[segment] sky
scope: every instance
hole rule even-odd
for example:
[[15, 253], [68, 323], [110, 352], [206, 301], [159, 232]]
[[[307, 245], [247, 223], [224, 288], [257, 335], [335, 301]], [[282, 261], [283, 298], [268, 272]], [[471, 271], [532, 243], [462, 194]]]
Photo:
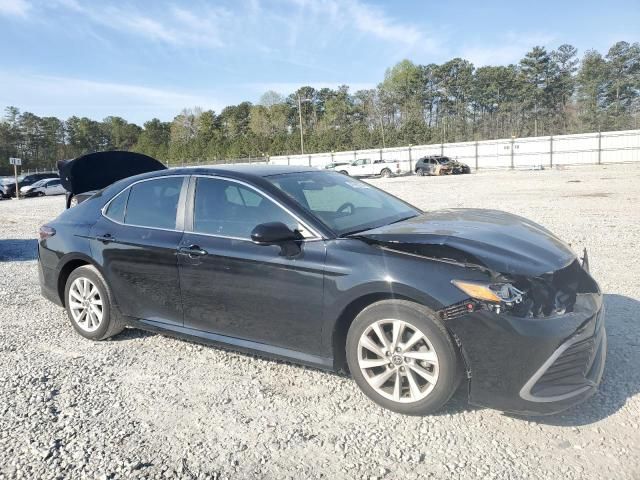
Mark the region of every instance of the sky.
[[640, 0], [578, 1], [571, 0], [523, 2], [501, 0], [465, 1], [401, 0], [230, 0], [226, 1], [104, 0], [0, 0], [0, 108], [12, 104], [24, 111], [67, 118], [72, 115], [85, 116], [98, 120], [113, 114], [139, 124], [154, 117], [170, 121], [182, 108], [197, 106], [219, 112], [223, 107], [246, 100], [257, 103], [263, 92], [272, 89], [286, 96], [301, 86], [332, 87], [347, 83], [353, 90], [373, 87], [383, 80], [385, 70], [405, 57], [419, 64], [441, 63], [458, 56], [472, 61], [476, 66], [516, 63], [534, 44], [552, 49], [566, 42], [578, 47], [580, 55], [590, 48], [605, 53], [616, 40], [640, 41]]

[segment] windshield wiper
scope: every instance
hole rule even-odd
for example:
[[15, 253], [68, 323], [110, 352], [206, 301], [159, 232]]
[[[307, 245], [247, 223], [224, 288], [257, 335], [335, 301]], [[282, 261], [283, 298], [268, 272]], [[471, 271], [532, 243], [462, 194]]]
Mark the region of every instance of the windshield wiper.
[[380, 225], [375, 226], [371, 226], [347, 232], [340, 235], [339, 234], [339, 238], [342, 238], [357, 234], [365, 231], [370, 230], [397, 223], [416, 217], [419, 214], [414, 214], [416, 215], [412, 215], [405, 217], [401, 218], [392, 222], [387, 223]]
[[342, 238], [357, 234], [365, 231], [370, 230], [373, 228], [378, 228], [376, 227], [365, 227], [367, 228], [363, 228], [355, 230], [349, 231], [339, 235], [339, 238]]
[[414, 214], [416, 215], [412, 215], [405, 217], [404, 217], [398, 220], [391, 222], [388, 224], [386, 225], [389, 225], [401, 222], [418, 216], [418, 214]]

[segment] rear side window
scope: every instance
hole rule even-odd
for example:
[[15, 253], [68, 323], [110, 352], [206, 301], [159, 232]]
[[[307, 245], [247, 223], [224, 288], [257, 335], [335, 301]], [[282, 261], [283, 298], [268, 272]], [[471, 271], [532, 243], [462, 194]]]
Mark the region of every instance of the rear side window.
[[129, 195], [130, 189], [128, 189], [121, 193], [114, 198], [109, 205], [105, 212], [105, 216], [112, 220], [120, 223], [124, 222], [125, 207], [127, 202], [127, 199]]
[[125, 211], [124, 223], [132, 225], [168, 229], [175, 229], [179, 198], [183, 181], [183, 177], [168, 177], [140, 182], [131, 187]]

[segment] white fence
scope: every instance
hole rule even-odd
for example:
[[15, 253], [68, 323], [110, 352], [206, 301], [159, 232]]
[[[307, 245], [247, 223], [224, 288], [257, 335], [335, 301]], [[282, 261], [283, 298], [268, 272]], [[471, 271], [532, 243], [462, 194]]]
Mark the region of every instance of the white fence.
[[558, 165], [573, 165], [613, 163], [640, 162], [640, 130], [623, 131], [554, 136], [519, 138], [457, 143], [436, 144], [393, 148], [335, 152], [304, 155], [274, 156], [269, 159], [269, 164], [292, 165], [304, 165], [322, 168], [332, 162], [351, 162], [359, 158], [368, 158], [399, 162], [403, 171], [408, 172], [413, 171], [416, 160], [426, 155], [444, 155], [458, 160], [476, 169], [505, 168], [514, 168], [527, 169], [540, 166], [551, 167]]

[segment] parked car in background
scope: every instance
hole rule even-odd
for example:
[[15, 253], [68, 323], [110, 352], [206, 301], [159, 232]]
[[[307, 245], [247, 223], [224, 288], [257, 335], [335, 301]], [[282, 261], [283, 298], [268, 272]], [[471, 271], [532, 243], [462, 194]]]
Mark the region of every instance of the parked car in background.
[[[586, 251], [582, 263], [566, 243], [538, 224], [513, 214], [493, 210], [457, 209], [424, 212], [375, 187], [332, 171], [296, 166], [233, 165], [214, 167], [163, 169], [102, 185], [94, 183], [99, 192], [40, 228], [38, 267], [42, 295], [66, 309], [70, 322], [78, 334], [90, 340], [103, 340], [121, 332], [127, 325], [336, 371], [348, 370], [364, 393], [383, 407], [405, 414], [428, 415], [444, 405], [463, 381], [471, 403], [519, 413], [554, 413], [591, 397], [602, 378], [607, 351], [602, 291], [589, 273]], [[108, 161], [93, 167], [108, 172]], [[85, 363], [92, 364], [88, 349]]]
[[13, 177], [0, 177], [0, 199], [8, 198], [8, 187], [7, 189], [8, 184], [15, 181]]
[[399, 162], [389, 162], [379, 159], [375, 160], [366, 158], [356, 159], [353, 163], [335, 168], [335, 170], [343, 174], [356, 177], [373, 176], [391, 177], [392, 175], [401, 173], [400, 165]]
[[29, 197], [51, 195], [58, 195], [65, 194], [66, 192], [59, 178], [52, 178], [38, 181], [31, 185], [21, 187], [20, 192], [21, 196]]
[[463, 163], [445, 156], [426, 156], [417, 160], [413, 171], [419, 176], [432, 175], [463, 174], [471, 173], [471, 170], [469, 166]]
[[[46, 179], [55, 178], [59, 178], [58, 174], [50, 172], [48, 173], [36, 173], [18, 176], [18, 187], [21, 188], [25, 186], [29, 186], [41, 180]], [[5, 195], [7, 197], [14, 197], [16, 194], [15, 181], [10, 181], [4, 185]]]

